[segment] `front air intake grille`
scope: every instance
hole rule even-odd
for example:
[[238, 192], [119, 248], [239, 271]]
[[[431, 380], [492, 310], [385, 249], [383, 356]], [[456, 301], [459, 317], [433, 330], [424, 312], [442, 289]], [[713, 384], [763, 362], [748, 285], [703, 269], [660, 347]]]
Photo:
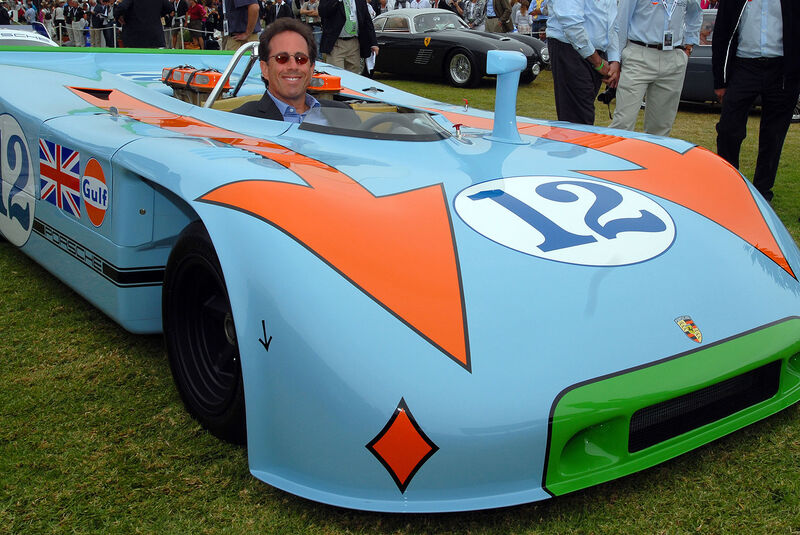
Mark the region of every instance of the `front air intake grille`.
[[718, 420], [773, 397], [778, 391], [781, 366], [782, 361], [778, 360], [743, 374], [685, 395], [643, 408], [635, 412], [631, 418], [628, 451], [633, 453]]

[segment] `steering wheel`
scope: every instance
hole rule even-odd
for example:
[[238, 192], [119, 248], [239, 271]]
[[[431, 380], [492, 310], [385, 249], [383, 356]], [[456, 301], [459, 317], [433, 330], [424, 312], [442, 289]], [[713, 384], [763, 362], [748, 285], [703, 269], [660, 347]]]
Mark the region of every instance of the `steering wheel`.
[[366, 120], [361, 124], [361, 128], [364, 130], [376, 132], [376, 127], [383, 124], [390, 123], [393, 125], [390, 131], [397, 127], [408, 129], [415, 133], [417, 132], [416, 126], [411, 119], [402, 114], [394, 112], [384, 112], [371, 117]]

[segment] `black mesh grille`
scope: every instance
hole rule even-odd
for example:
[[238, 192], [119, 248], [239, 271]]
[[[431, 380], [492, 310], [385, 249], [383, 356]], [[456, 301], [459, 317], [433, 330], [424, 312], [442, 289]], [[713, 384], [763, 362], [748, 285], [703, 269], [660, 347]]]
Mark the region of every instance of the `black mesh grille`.
[[640, 409], [634, 413], [631, 420], [628, 451], [633, 453], [730, 415], [774, 396], [778, 391], [781, 364], [779, 360], [738, 376], [682, 396]]

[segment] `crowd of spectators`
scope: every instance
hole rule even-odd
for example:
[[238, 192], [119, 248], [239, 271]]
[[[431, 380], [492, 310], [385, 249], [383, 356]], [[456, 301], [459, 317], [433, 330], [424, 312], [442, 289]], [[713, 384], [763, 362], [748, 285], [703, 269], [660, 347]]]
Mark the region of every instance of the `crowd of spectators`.
[[394, 9], [435, 7], [449, 10], [462, 17], [471, 29], [500, 33], [515, 31], [548, 38], [558, 120], [594, 124], [595, 100], [602, 83], [617, 94], [617, 105], [611, 127], [633, 130], [642, 100], [646, 97], [645, 132], [668, 136], [676, 115], [688, 59], [695, 44], [706, 44], [708, 35], [701, 30], [702, 9], [718, 8], [725, 43], [714, 40], [713, 60], [715, 92], [723, 107], [718, 128], [718, 153], [738, 168], [739, 148], [746, 135], [746, 116], [755, 99], [761, 97], [763, 113], [755, 185], [769, 202], [783, 143], [800, 88], [797, 58], [800, 42], [796, 32], [800, 19], [793, 0], [649, 0], [347, 0], [147, 0], [17, 0], [13, 6], [6, 0], [0, 0], [0, 24], [41, 22], [58, 43], [75, 46], [102, 46], [219, 48], [225, 27], [224, 16], [236, 22], [236, 11], [242, 11], [241, 28], [231, 30], [222, 45], [237, 48], [243, 41], [256, 40], [262, 28], [279, 18], [290, 17], [308, 24], [326, 61], [361, 73], [361, 62], [379, 53], [371, 18]]
[[[55, 41], [64, 46], [83, 46], [102, 47], [133, 46], [124, 40], [125, 16], [120, 14], [120, 0], [3, 0], [0, 4], [0, 24], [41, 22]], [[220, 0], [163, 0], [170, 5], [167, 12], [159, 15], [165, 42], [149, 40], [154, 47], [177, 48], [218, 48], [223, 32], [223, 9]], [[433, 7], [447, 9], [459, 15], [472, 29], [486, 31], [487, 19], [499, 18], [494, 15], [493, 0], [369, 0], [367, 6], [371, 17], [399, 8], [424, 8]], [[261, 28], [279, 16], [292, 16], [310, 25], [318, 43], [322, 33], [319, 12], [319, 0], [258, 0]], [[547, 0], [503, 0], [509, 3], [511, 11], [509, 21], [514, 30], [544, 38], [547, 4]]]

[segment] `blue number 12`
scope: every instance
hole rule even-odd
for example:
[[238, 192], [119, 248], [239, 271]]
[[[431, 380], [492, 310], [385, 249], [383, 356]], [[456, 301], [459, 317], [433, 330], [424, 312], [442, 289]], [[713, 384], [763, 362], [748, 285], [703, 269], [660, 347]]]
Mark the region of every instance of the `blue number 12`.
[[[566, 203], [578, 201], [579, 197], [574, 193], [557, 187], [563, 185], [572, 185], [590, 191], [596, 198], [584, 217], [584, 221], [589, 228], [604, 238], [615, 239], [619, 233], [632, 231], [645, 232], [660, 232], [666, 229], [665, 222], [647, 210], [640, 210], [640, 217], [614, 219], [602, 225], [598, 222], [601, 217], [621, 204], [623, 199], [621, 194], [612, 188], [595, 183], [572, 181], [556, 181], [537, 186], [536, 191], [541, 197], [552, 201]], [[497, 189], [483, 191], [469, 196], [471, 200], [491, 199], [516, 215], [540, 232], [544, 238], [544, 242], [537, 247], [545, 252], [596, 242], [596, 238], [591, 235], [582, 235], [569, 232], [535, 209], [507, 192]]]

